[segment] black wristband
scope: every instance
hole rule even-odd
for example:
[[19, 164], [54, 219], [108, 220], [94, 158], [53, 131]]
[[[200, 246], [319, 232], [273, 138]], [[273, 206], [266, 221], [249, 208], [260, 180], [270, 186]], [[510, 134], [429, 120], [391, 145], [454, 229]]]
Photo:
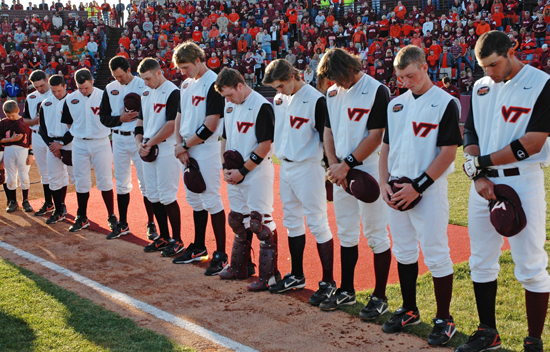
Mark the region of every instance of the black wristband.
[[255, 164], [259, 165], [264, 159], [259, 156], [254, 152], [252, 152], [250, 156], [250, 160], [254, 162]]
[[351, 168], [353, 168], [362, 164], [362, 162], [360, 162], [350, 153], [344, 160], [347, 165]]
[[480, 179], [481, 178], [487, 177], [486, 176], [486, 175], [484, 171], [480, 172], [477, 176], [473, 177], [473, 179], [472, 179], [474, 182]]
[[514, 157], [519, 161], [523, 160], [529, 157], [529, 155], [520, 141], [517, 139], [510, 144], [512, 150], [514, 154]]
[[491, 159], [490, 154], [487, 155], [475, 157], [475, 164], [476, 168], [486, 168], [490, 166], [493, 166], [493, 163]]
[[244, 177], [251, 171], [249, 170], [243, 165], [238, 171], [240, 172], [243, 177]]
[[210, 136], [212, 136], [214, 132], [210, 131], [204, 124], [197, 129], [196, 133], [199, 138], [203, 140], [207, 140]]
[[434, 183], [434, 181], [425, 171], [421, 176], [415, 179], [414, 180], [412, 184], [413, 188], [419, 193], [421, 194], [430, 186]]
[[28, 153], [29, 157], [30, 155], [34, 155], [33, 149], [28, 149]]
[[136, 126], [134, 130], [134, 134], [137, 135], [142, 135], [144, 134], [144, 130], [143, 126]]
[[186, 145], [186, 141], [183, 141], [181, 145], [183, 149], [187, 151], [191, 148]]

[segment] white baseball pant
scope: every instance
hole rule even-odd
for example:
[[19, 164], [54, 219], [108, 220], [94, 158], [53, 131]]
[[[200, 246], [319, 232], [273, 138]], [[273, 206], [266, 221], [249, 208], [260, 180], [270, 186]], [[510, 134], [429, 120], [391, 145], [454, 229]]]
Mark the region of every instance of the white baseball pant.
[[46, 144], [43, 139], [38, 133], [33, 130], [32, 139], [32, 144], [35, 161], [37, 165], [41, 178], [41, 184], [48, 184], [49, 180], [48, 169], [48, 165], [47, 161], [48, 161], [47, 155], [49, 152], [49, 148]]
[[5, 172], [7, 187], [10, 190], [16, 190], [20, 185], [22, 190], [28, 190], [30, 187], [30, 182], [29, 175], [30, 165], [26, 165], [26, 161], [28, 156], [28, 148], [13, 145], [15, 146], [6, 146], [4, 150], [4, 158]]
[[114, 173], [115, 177], [116, 187], [117, 194], [127, 194], [131, 192], [133, 188], [132, 181], [132, 162], [133, 162], [138, 180], [139, 188], [143, 196], [147, 196], [143, 170], [143, 161], [140, 157], [136, 145], [134, 135], [127, 136], [123, 136], [119, 134], [113, 133], [112, 136]]
[[[49, 186], [50, 190], [55, 191], [69, 185], [69, 175], [74, 184], [74, 172], [72, 166], [68, 166], [63, 163], [60, 158], [55, 157], [52, 152], [48, 151], [47, 156], [47, 160], [49, 180]], [[63, 147], [60, 149], [67, 150], [72, 150], [72, 143]]]
[[151, 203], [155, 203], [159, 202], [165, 205], [170, 204], [177, 200], [177, 194], [179, 186], [180, 174], [179, 160], [174, 157], [174, 146], [169, 142], [163, 142], [158, 144], [159, 150], [158, 156], [156, 160], [152, 162], [143, 162], [143, 169], [146, 189], [148, 198]]
[[93, 165], [96, 181], [97, 189], [101, 191], [108, 191], [113, 189], [112, 156], [112, 152], [109, 137], [100, 139], [86, 140], [78, 138], [73, 139], [72, 156], [76, 193], [86, 193], [90, 191], [92, 186], [91, 177], [91, 170]]

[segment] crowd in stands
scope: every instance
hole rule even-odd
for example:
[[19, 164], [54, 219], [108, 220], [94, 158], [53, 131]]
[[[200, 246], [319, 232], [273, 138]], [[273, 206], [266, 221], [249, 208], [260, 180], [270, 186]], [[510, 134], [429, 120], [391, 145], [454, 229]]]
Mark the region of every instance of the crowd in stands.
[[[478, 36], [490, 30], [505, 30], [516, 44], [515, 48], [520, 59], [550, 73], [546, 40], [550, 27], [550, 5], [540, 0], [531, 13], [515, 0], [452, 0], [447, 14], [439, 10], [444, 0], [425, 0], [422, 6], [405, 6], [401, 2], [367, 1], [332, 0], [216, 1], [167, 1], [162, 5], [154, 1], [134, 1], [126, 6], [120, 1], [114, 8], [105, 2], [98, 6], [96, 2], [77, 5], [54, 3], [50, 7], [43, 1], [41, 5], [31, 7], [53, 11], [52, 15], [40, 18], [35, 14], [2, 23], [0, 38], [0, 79], [4, 96], [23, 96], [29, 91], [28, 76], [32, 69], [41, 68], [49, 74], [60, 72], [66, 77], [69, 90], [74, 89], [73, 71], [85, 66], [95, 71], [106, 47], [106, 25], [125, 27], [116, 54], [128, 58], [134, 74], [143, 57], [154, 57], [159, 61], [167, 77], [178, 85], [184, 78], [172, 62], [173, 49], [181, 42], [193, 40], [203, 48], [207, 57], [207, 66], [216, 72], [225, 67], [233, 67], [240, 71], [251, 86], [261, 84], [264, 69], [272, 59], [285, 58], [301, 71], [306, 82], [315, 85], [316, 68], [324, 53], [331, 48], [339, 47], [362, 57], [363, 71], [389, 86], [392, 95], [399, 95], [400, 88], [393, 65], [394, 56], [404, 45], [413, 44], [423, 48], [426, 53], [430, 77], [443, 88], [459, 94], [468, 94], [474, 82], [473, 73], [476, 68], [474, 49]], [[61, 19], [61, 11], [87, 10], [88, 18], [81, 18], [69, 12], [66, 22]], [[22, 5], [16, 0], [11, 9], [23, 9]], [[442, 77], [450, 77], [448, 84], [442, 82]]]

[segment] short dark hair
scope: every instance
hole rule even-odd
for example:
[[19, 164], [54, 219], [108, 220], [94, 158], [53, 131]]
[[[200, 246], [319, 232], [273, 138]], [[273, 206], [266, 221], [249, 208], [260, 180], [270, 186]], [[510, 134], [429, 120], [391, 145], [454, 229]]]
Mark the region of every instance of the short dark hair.
[[508, 36], [503, 32], [494, 30], [485, 33], [481, 35], [477, 42], [475, 46], [475, 54], [478, 58], [482, 59], [492, 55], [494, 52], [499, 56], [507, 56], [508, 51], [512, 46], [512, 42]]
[[399, 51], [395, 57], [394, 62], [394, 67], [400, 70], [404, 70], [411, 64], [417, 64], [417, 66], [421, 66], [426, 63], [426, 56], [424, 52], [421, 48], [414, 45], [407, 45]]
[[153, 70], [158, 71], [156, 70], [160, 70], [160, 66], [157, 60], [156, 60], [152, 58], [146, 58], [141, 61], [141, 62], [138, 67], [138, 72], [140, 73], [144, 73]]
[[49, 77], [49, 85], [52, 86], [66, 85], [65, 79], [60, 75], [56, 74]]
[[263, 84], [270, 84], [277, 80], [282, 82], [285, 81], [289, 81], [293, 78], [298, 81], [301, 80], [300, 73], [290, 62], [285, 59], [276, 59], [269, 64], [265, 71], [263, 80]]
[[47, 80], [47, 77], [44, 71], [40, 70], [36, 70], [31, 73], [30, 78], [29, 78], [31, 82], [36, 82], [42, 80]]
[[128, 61], [125, 57], [121, 56], [114, 56], [109, 62], [109, 67], [111, 71], [115, 71], [120, 68], [125, 72], [130, 68], [129, 62]]
[[224, 87], [232, 88], [236, 88], [239, 83], [245, 85], [246, 83], [243, 77], [240, 72], [236, 70], [231, 68], [225, 67], [218, 75], [218, 77], [214, 85], [216, 91], [220, 93]]
[[318, 76], [323, 76], [338, 83], [344, 83], [352, 81], [355, 75], [361, 71], [361, 61], [359, 57], [350, 54], [342, 49], [337, 48], [335, 49], [330, 49], [322, 58], [317, 68], [317, 72]]
[[[446, 77], [443, 77], [442, 81], [444, 84], [449, 83], [450, 83], [450, 78], [448, 76], [444, 76]], [[465, 72], [464, 70], [463, 72]]]
[[77, 70], [74, 75], [76, 83], [81, 84], [85, 83], [87, 81], [93, 81], [93, 77], [91, 72], [89, 69], [85, 68], [80, 68], [82, 69]]

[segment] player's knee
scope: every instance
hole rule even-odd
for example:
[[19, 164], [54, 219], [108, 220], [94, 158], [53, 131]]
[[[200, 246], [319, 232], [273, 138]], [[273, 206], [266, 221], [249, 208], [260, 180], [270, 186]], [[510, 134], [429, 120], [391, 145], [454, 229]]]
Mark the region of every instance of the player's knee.
[[522, 273], [515, 273], [518, 280], [523, 286], [527, 290], [533, 292], [550, 292], [550, 276], [546, 270], [541, 269], [537, 272], [530, 275], [531, 276], [522, 275]]
[[372, 251], [372, 252], [376, 254], [385, 252], [386, 251], [391, 247], [391, 242], [389, 238], [389, 236], [384, 236], [380, 237], [368, 237], [368, 244]]
[[288, 237], [297, 237], [305, 234], [305, 226], [302, 225], [294, 226], [287, 225], [287, 223], [284, 223], [285, 228], [287, 229]]
[[314, 234], [315, 239], [318, 244], [322, 244], [325, 243], [333, 238], [332, 234], [329, 228], [327, 231], [321, 232], [314, 232], [312, 231], [313, 236]]
[[353, 247], [358, 245], [359, 243], [359, 237], [357, 236], [350, 236], [342, 234], [338, 234], [338, 239], [339, 237], [341, 247]]
[[397, 262], [406, 265], [413, 264], [417, 262], [418, 262], [419, 256], [419, 251], [415, 250], [399, 251], [394, 248], [393, 253], [394, 257], [396, 258]]
[[224, 210], [223, 203], [220, 196], [215, 198], [207, 199], [204, 202], [204, 209], [206, 210], [211, 214], [216, 214]]

